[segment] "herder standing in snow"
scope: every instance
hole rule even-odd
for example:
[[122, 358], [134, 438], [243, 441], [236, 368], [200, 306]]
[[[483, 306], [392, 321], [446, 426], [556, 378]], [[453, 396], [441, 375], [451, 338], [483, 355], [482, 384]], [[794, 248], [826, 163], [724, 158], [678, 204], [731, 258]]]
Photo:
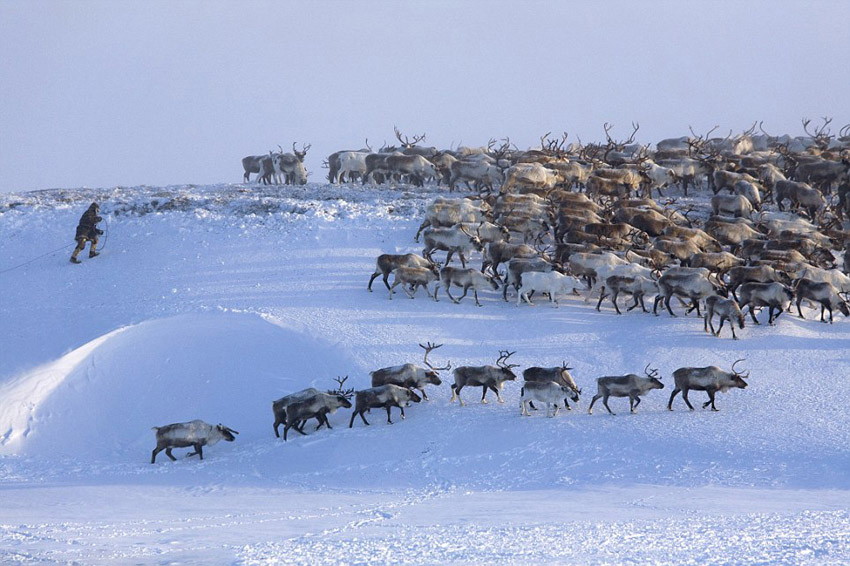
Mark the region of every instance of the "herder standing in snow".
[[78, 244], [72, 254], [70, 261], [76, 264], [82, 263], [77, 257], [80, 252], [84, 250], [86, 242], [91, 241], [89, 257], [92, 258], [100, 254], [96, 250], [98, 240], [98, 236], [103, 234], [103, 231], [97, 228], [96, 224], [103, 220], [101, 216], [98, 215], [99, 207], [97, 203], [93, 202], [82, 216], [76, 229], [76, 233], [75, 238]]

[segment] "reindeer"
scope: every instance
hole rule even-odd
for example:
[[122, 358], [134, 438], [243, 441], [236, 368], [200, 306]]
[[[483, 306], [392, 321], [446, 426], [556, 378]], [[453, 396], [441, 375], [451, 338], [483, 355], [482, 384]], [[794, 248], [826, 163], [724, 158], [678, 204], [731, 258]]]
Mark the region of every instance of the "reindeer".
[[[567, 366], [566, 361], [562, 361], [562, 366], [548, 367], [530, 367], [523, 371], [523, 379], [526, 384], [530, 382], [554, 382], [556, 385], [565, 387], [569, 389], [571, 394], [567, 396], [575, 402], [578, 402], [582, 390], [578, 388], [574, 380], [569, 371], [573, 368]], [[566, 397], [564, 397], [564, 405], [567, 410], [571, 410]], [[536, 409], [530, 399], [529, 404], [532, 409]]]
[[410, 253], [408, 254], [382, 254], [377, 258], [375, 271], [370, 278], [367, 288], [372, 293], [371, 287], [375, 278], [382, 274], [383, 281], [388, 290], [390, 289], [388, 278], [391, 272], [400, 267], [414, 267], [430, 269], [437, 275], [437, 267], [433, 262], [415, 254]]
[[658, 279], [659, 294], [656, 296], [652, 313], [657, 315], [657, 306], [663, 300], [666, 308], [671, 316], [676, 316], [670, 307], [670, 300], [673, 295], [688, 298], [692, 301], [692, 305], [686, 314], [696, 309], [697, 316], [701, 316], [699, 305], [700, 301], [725, 290], [721, 282], [714, 283], [707, 277], [708, 270], [704, 268], [689, 268], [695, 271], [683, 271], [681, 267], [677, 270], [668, 270]]
[[644, 313], [648, 313], [644, 301], [645, 294], [657, 294], [659, 289], [657, 281], [650, 278], [638, 275], [629, 276], [627, 275], [609, 275], [605, 280], [600, 292], [600, 296], [595, 309], [600, 312], [600, 307], [603, 300], [610, 295], [604, 294], [606, 289], [611, 291], [611, 300], [618, 315], [622, 314], [617, 303], [617, 299], [620, 293], [625, 293], [633, 295], [634, 303], [626, 311], [632, 311], [639, 303]]
[[[709, 326], [713, 335], [719, 337], [725, 320], [729, 320], [733, 339], [737, 341], [734, 326], [737, 323], [742, 330], [745, 326], [744, 321], [744, 315], [735, 300], [726, 298], [717, 295], [713, 295], [706, 298], [706, 308], [707, 312], [704, 318], [704, 330], [708, 332]], [[712, 321], [715, 314], [718, 314], [720, 322], [718, 329], [715, 331]]]
[[453, 254], [457, 252], [461, 261], [462, 267], [466, 268], [466, 259], [465, 252], [468, 253], [473, 249], [481, 252], [483, 248], [480, 238], [476, 235], [469, 233], [462, 225], [449, 228], [432, 228], [426, 229], [423, 233], [425, 247], [422, 255], [426, 258], [433, 261], [431, 255], [434, 250], [443, 250], [447, 252], [445, 264], [448, 265]]
[[742, 374], [734, 369], [737, 363], [745, 360], [739, 359], [732, 364], [732, 372], [727, 372], [715, 366], [701, 367], [685, 367], [677, 369], [673, 372], [675, 387], [671, 394], [667, 408], [672, 411], [672, 404], [676, 395], [680, 392], [688, 408], [693, 412], [694, 408], [689, 401], [688, 394], [690, 390], [702, 390], [707, 392], [709, 400], [703, 404], [703, 410], [710, 405], [713, 412], [718, 410], [715, 406], [715, 392], [725, 392], [733, 388], [746, 388], [747, 384], [743, 379], [749, 377], [749, 372]]
[[796, 305], [800, 318], [804, 318], [801, 309], [801, 303], [804, 298], [821, 305], [821, 322], [826, 322], [824, 318], [825, 310], [829, 310], [829, 324], [833, 323], [833, 309], [837, 308], [846, 317], [850, 316], [850, 309], [845, 301], [839, 295], [835, 287], [830, 282], [817, 282], [805, 278], [801, 278], [796, 280], [792, 289], [796, 295]]
[[[547, 416], [552, 417], [556, 416], [560, 408], [561, 401], [567, 404], [567, 399], [571, 398], [575, 401], [578, 401], [578, 394], [567, 386], [558, 385], [556, 382], [547, 381], [549, 382], [528, 382], [523, 384], [520, 397], [521, 415], [530, 416], [527, 405], [531, 405], [533, 400], [536, 400], [544, 403], [547, 409]], [[550, 404], [554, 410], [550, 415], [549, 411]]]
[[197, 455], [203, 460], [202, 446], [211, 446], [222, 440], [233, 442], [238, 432], [220, 424], [216, 425], [211, 425], [201, 420], [194, 420], [189, 422], [172, 424], [153, 428], [156, 432], [156, 447], [152, 453], [151, 463], [155, 464], [156, 455], [164, 449], [167, 456], [173, 461], [177, 460], [172, 453], [173, 448], [193, 447], [194, 451], [188, 454], [187, 456]]
[[615, 415], [608, 405], [608, 397], [629, 397], [630, 412], [634, 414], [641, 401], [640, 396], [645, 394], [654, 389], [663, 389], [664, 385], [658, 377], [658, 369], [651, 370], [648, 363], [644, 370], [647, 377], [642, 377], [635, 374], [629, 374], [622, 376], [605, 376], [597, 379], [597, 393], [592, 399], [587, 413], [592, 415], [592, 408], [597, 399], [602, 398], [605, 407], [611, 415]]
[[396, 407], [400, 408], [402, 420], [405, 418], [404, 409], [411, 402], [419, 403], [422, 399], [412, 390], [392, 384], [388, 384], [358, 391], [355, 396], [355, 407], [348, 428], [352, 428], [356, 415], [360, 416], [366, 426], [370, 425], [363, 414], [373, 408], [386, 408], [388, 424], [393, 424], [391, 420], [391, 408]]
[[497, 277], [498, 275], [498, 268], [501, 263], [510, 261], [513, 258], [523, 258], [528, 259], [538, 257], [539, 253], [532, 247], [526, 244], [513, 244], [502, 241], [495, 241], [487, 244], [483, 256], [481, 271], [484, 272], [488, 266]]
[[[408, 297], [412, 299], [418, 287], [423, 287], [427, 295], [437, 301], [436, 292], [432, 295], [428, 288], [428, 284], [438, 280], [439, 275], [435, 268], [431, 268], [409, 267], [401, 266], [396, 268], [391, 272], [395, 275], [394, 282], [389, 288], [389, 300], [392, 300], [393, 290], [396, 286], [401, 285]], [[409, 286], [410, 290], [406, 287]]]
[[419, 228], [413, 240], [418, 242], [420, 235], [425, 228], [451, 227], [461, 223], [481, 223], [487, 219], [484, 208], [467, 199], [451, 199], [439, 197], [426, 206], [426, 218]]
[[442, 367], [434, 367], [427, 359], [430, 352], [444, 344], [433, 344], [427, 341], [426, 345], [419, 344], [425, 351], [423, 362], [428, 369], [409, 363], [404, 365], [381, 368], [370, 373], [372, 387], [390, 384], [396, 385], [410, 389], [416, 389], [420, 391], [423, 399], [428, 400], [425, 390], [425, 384], [442, 385], [438, 372], [451, 369], [451, 362]]
[[530, 305], [533, 305], [528, 294], [535, 291], [548, 293], [549, 301], [558, 307], [557, 296], [575, 293], [581, 285], [580, 281], [575, 277], [558, 272], [553, 270], [548, 272], [529, 271], [522, 274], [521, 284], [518, 291], [517, 306], [519, 306], [523, 300]]
[[[446, 266], [440, 270], [440, 282], [438, 282], [434, 292], [435, 296], [441, 282], [444, 287], [446, 293], [454, 304], [458, 304], [467, 294], [470, 288], [473, 290], [476, 306], [482, 306], [478, 299], [478, 291], [481, 290], [491, 289], [495, 291], [499, 290], [499, 284], [495, 276], [489, 276], [474, 268], [455, 268], [450, 266]], [[452, 286], [463, 287], [463, 295], [456, 299], [451, 295], [450, 290]]]
[[[759, 323], [754, 314], [754, 308], [767, 306], [769, 310], [769, 325], [773, 325], [774, 321], [781, 315], [785, 307], [793, 298], [793, 291], [781, 283], [776, 282], [764, 283], [749, 282], [743, 284], [739, 287], [740, 295], [740, 304], [742, 309], [749, 307], [749, 313], [755, 325]], [[774, 310], [776, 310], [776, 314], [774, 317]]]
[[314, 417], [319, 421], [318, 429], [323, 425], [332, 428], [327, 418], [327, 413], [333, 413], [340, 408], [351, 408], [351, 404], [345, 395], [319, 392], [313, 397], [288, 404], [286, 408], [286, 422], [283, 437], [287, 441], [288, 431], [293, 428], [302, 435], [306, 435], [303, 430], [303, 423]]
[[461, 406], [466, 406], [460, 394], [462, 389], [467, 386], [482, 386], [481, 402], [486, 404], [486, 394], [489, 388], [497, 395], [498, 403], [505, 403], [500, 394], [505, 381], [515, 381], [517, 376], [512, 370], [519, 365], [506, 363], [509, 357], [515, 353], [503, 350], [496, 362], [496, 366], [489, 365], [481, 366], [462, 366], [454, 369], [455, 382], [452, 386], [452, 397], [450, 401], [459, 400]]

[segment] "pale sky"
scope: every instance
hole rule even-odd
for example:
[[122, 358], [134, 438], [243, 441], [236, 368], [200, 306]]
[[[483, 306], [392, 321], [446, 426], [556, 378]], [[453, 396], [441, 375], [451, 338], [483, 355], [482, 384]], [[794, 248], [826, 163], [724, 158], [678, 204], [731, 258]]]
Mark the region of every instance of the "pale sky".
[[306, 163], [314, 182], [326, 178], [320, 162], [333, 151], [394, 142], [393, 125], [409, 136], [425, 132], [427, 145], [478, 145], [507, 136], [522, 149], [536, 144], [543, 133], [569, 131], [571, 142], [604, 140], [602, 123], [612, 122], [614, 138], [627, 138], [632, 120], [641, 124], [637, 140], [650, 143], [721, 125], [717, 133], [739, 132], [760, 119], [771, 134], [803, 135], [800, 118], [834, 117], [834, 132], [850, 121], [850, 1], [797, 2], [550, 2], [436, 1], [293, 2], [0, 0], [0, 192], [54, 188], [241, 182], [241, 158], [298, 142], [313, 144]]

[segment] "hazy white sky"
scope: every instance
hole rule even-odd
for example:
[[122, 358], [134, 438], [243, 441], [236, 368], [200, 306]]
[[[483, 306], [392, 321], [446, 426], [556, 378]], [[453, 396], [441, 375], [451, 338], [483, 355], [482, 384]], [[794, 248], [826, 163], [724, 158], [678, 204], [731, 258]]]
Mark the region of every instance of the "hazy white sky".
[[835, 130], [850, 121], [850, 1], [809, 2], [549, 2], [437, 1], [292, 2], [0, 0], [0, 192], [62, 187], [240, 182], [242, 157], [298, 142], [313, 144], [306, 163], [314, 181], [326, 177], [321, 161], [334, 150], [360, 148], [367, 137], [374, 148], [393, 140], [393, 124], [409, 135], [426, 132], [428, 145], [484, 144], [489, 137], [508, 137], [521, 148], [533, 145], [549, 130], [587, 141], [603, 139], [602, 123], [614, 123], [613, 137], [626, 138], [633, 120], [642, 125], [637, 139], [646, 142], [686, 134], [689, 124], [702, 133], [718, 123], [722, 132], [742, 130], [762, 119], [768, 132], [802, 134], [801, 117], [834, 116]]

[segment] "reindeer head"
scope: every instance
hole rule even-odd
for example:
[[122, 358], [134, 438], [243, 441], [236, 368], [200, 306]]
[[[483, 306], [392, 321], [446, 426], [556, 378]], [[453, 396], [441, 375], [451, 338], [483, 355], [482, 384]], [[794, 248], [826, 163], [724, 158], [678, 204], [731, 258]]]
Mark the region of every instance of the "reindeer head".
[[425, 136], [424, 132], [421, 136], [414, 136], [414, 138], [411, 142], [406, 135], [402, 140], [402, 133], [394, 125], [394, 132], [397, 138], [404, 148], [408, 149], [414, 146], [425, 139]]
[[658, 369], [654, 369], [650, 368], [650, 364], [647, 364], [644, 371], [646, 376], [650, 381], [650, 389], [663, 389], [664, 385], [658, 376]]
[[738, 359], [733, 363], [731, 368], [732, 374], [733, 386], [739, 388], [746, 388], [747, 384], [743, 379], [749, 377], [750, 373], [749, 371], [745, 374], [742, 373], [735, 370], [735, 367], [737, 363], [744, 361], [744, 359]]
[[426, 377], [429, 383], [436, 385], [440, 385], [442, 382], [437, 371], [447, 371], [451, 369], [451, 362], [449, 361], [446, 366], [438, 367], [433, 366], [427, 359], [428, 356], [431, 351], [443, 346], [443, 344], [435, 344], [428, 342], [424, 345], [420, 343], [419, 346], [425, 350], [423, 363], [430, 368], [426, 373]]
[[219, 423], [216, 425], [216, 429], [221, 435], [223, 440], [230, 442], [235, 441], [235, 435], [239, 434], [238, 432], [223, 425]]
[[497, 367], [502, 371], [503, 380], [516, 380], [517, 377], [512, 368], [518, 367], [518, 364], [510, 364], [506, 363], [509, 357], [515, 353], [505, 350], [504, 351], [500, 350], [500, 355], [496, 362]]
[[351, 406], [349, 400], [353, 397], [355, 392], [354, 388], [345, 388], [344, 384], [347, 380], [349, 376], [347, 375], [344, 377], [337, 376], [335, 380], [337, 384], [337, 388], [332, 390], [327, 390], [327, 393], [338, 397], [342, 406], [349, 409]]
[[295, 146], [295, 141], [292, 145], [293, 153], [298, 160], [298, 161], [303, 163], [305, 157], [310, 148], [311, 148], [311, 144], [302, 144], [302, 151], [298, 151]]

